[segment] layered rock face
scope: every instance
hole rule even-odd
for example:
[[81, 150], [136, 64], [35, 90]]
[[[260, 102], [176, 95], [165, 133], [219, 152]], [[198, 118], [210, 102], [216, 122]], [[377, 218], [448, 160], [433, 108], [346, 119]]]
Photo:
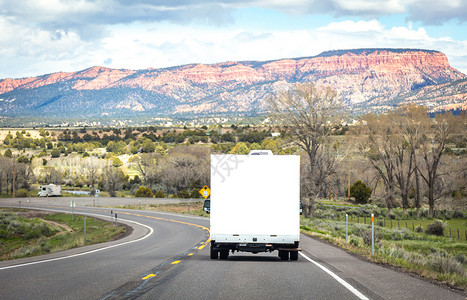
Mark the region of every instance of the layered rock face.
[[[402, 94], [418, 90], [424, 87], [447, 83], [462, 79], [466, 76], [450, 66], [446, 57], [443, 53], [435, 51], [403, 49], [357, 49], [325, 52], [315, 57], [279, 60], [264, 62], [228, 62], [209, 65], [197, 64], [163, 69], [129, 70], [119, 70], [100, 67], [94, 67], [80, 72], [58, 73], [31, 78], [0, 80], [0, 97], [6, 101], [0, 102], [0, 112], [11, 112], [17, 109], [16, 104], [21, 105], [21, 99], [30, 99], [30, 93], [39, 94], [39, 98], [26, 105], [30, 110], [39, 109], [53, 111], [52, 105], [66, 107], [65, 99], [72, 102], [81, 101], [91, 105], [91, 98], [97, 99], [101, 106], [109, 109], [161, 113], [216, 113], [264, 111], [266, 98], [281, 90], [288, 89], [294, 82], [314, 82], [320, 85], [328, 85], [336, 89], [350, 106], [366, 103], [373, 105], [382, 105], [389, 101], [395, 101]], [[46, 90], [42, 100], [40, 96], [42, 90]], [[109, 99], [109, 93], [114, 95], [113, 99]], [[67, 95], [64, 86], [72, 97]], [[15, 102], [10, 101], [15, 96]]]

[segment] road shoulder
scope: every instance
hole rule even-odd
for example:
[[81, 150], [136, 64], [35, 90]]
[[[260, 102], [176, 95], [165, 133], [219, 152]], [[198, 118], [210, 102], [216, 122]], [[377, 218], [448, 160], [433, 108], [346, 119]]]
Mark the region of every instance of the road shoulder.
[[[447, 287], [437, 285], [430, 282], [417, 275], [409, 273], [405, 273], [399, 270], [374, 263], [360, 256], [342, 249], [327, 242], [311, 236], [302, 234], [300, 243], [304, 254], [308, 256], [312, 259], [328, 268], [340, 277], [372, 299], [461, 299], [465, 299], [465, 291], [454, 290]], [[386, 283], [381, 286], [381, 282]]]

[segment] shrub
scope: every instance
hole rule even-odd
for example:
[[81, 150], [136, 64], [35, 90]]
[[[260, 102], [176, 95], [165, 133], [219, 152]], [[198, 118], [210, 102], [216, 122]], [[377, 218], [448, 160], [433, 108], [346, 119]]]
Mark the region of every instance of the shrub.
[[15, 196], [18, 197], [28, 197], [29, 195], [29, 194], [28, 190], [24, 189], [25, 188], [21, 188], [19, 189], [15, 192]]
[[371, 195], [372, 190], [366, 184], [359, 180], [358, 180], [351, 186], [350, 191], [350, 196], [355, 198], [356, 202], [359, 203], [367, 203]]
[[160, 190], [159, 190], [155, 193], [154, 197], [155, 195], [155, 198], [165, 198], [166, 196], [164, 192]]
[[351, 238], [350, 240], [350, 244], [354, 246], [358, 246], [359, 244], [358, 240], [354, 238]]
[[437, 253], [434, 254], [429, 257], [430, 264], [435, 271], [442, 273], [452, 273], [457, 274], [461, 276], [465, 276], [465, 271], [461, 263], [454, 258], [449, 256], [444, 255]]
[[179, 197], [182, 198], [190, 198], [190, 193], [188, 191], [184, 190], [183, 190], [179, 192]]
[[8, 238], [9, 236], [9, 232], [6, 230], [0, 229], [0, 239], [3, 238]]
[[190, 198], [200, 198], [201, 196], [200, 192], [199, 194], [199, 189], [193, 188], [190, 195]]
[[[372, 233], [371, 229], [367, 229], [365, 230], [360, 230], [360, 235], [363, 239], [363, 242], [367, 245], [371, 245], [372, 237], [371, 233]], [[375, 228], [374, 237], [374, 243], [376, 244], [380, 239], [380, 235], [377, 234], [376, 230]]]
[[135, 193], [135, 197], [152, 197], [154, 196], [150, 188], [142, 186], [141, 185]]
[[455, 257], [455, 258], [458, 262], [462, 263], [466, 262], [465, 256], [464, 255], [460, 253], [461, 254], [457, 254]]
[[56, 148], [52, 150], [51, 153], [51, 157], [54, 158], [60, 157], [60, 150]]
[[117, 157], [113, 157], [112, 160], [112, 165], [115, 167], [119, 167], [123, 165], [123, 162]]
[[423, 233], [423, 227], [420, 225], [416, 227], [415, 230], [417, 233]]
[[446, 226], [447, 225], [440, 220], [435, 220], [427, 226], [426, 233], [429, 234], [433, 235], [442, 236], [444, 235], [444, 230]]

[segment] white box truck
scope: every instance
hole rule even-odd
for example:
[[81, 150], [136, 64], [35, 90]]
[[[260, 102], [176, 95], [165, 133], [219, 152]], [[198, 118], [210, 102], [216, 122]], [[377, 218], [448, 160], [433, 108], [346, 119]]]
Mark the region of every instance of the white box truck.
[[211, 242], [210, 253], [211, 259], [227, 259], [230, 252], [241, 251], [256, 253], [277, 251], [281, 260], [298, 260], [300, 224], [299, 218], [300, 200], [300, 157], [295, 155], [261, 155], [265, 153], [250, 153], [250, 155], [235, 155], [231, 154], [211, 155], [211, 187], [210, 216], [210, 238]]
[[48, 185], [41, 185], [39, 188], [38, 196], [41, 197], [45, 197], [62, 196], [62, 189], [60, 185], [50, 184]]

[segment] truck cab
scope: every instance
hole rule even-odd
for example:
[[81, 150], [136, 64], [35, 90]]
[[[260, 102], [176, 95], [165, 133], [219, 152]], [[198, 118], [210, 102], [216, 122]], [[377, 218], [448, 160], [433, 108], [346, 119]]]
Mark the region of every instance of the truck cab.
[[205, 200], [203, 206], [203, 211], [209, 214], [210, 212], [210, 200]]

